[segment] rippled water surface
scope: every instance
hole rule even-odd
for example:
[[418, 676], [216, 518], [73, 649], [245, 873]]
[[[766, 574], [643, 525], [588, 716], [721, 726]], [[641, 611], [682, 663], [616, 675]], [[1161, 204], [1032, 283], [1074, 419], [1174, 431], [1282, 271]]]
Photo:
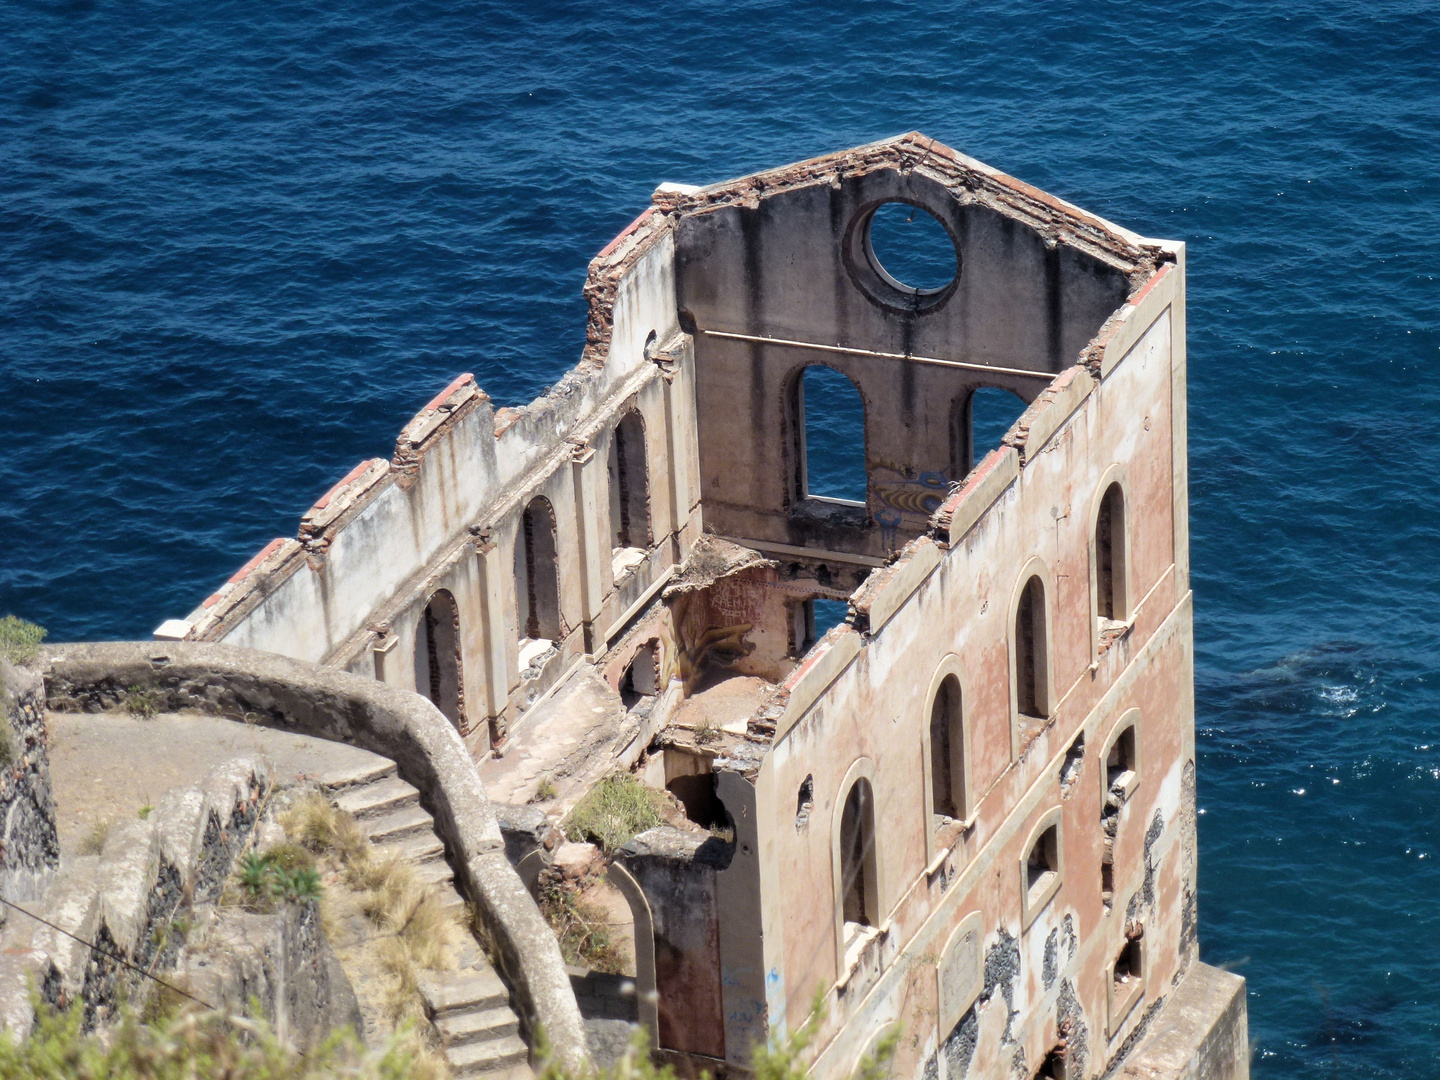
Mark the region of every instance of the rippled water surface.
[[1440, 677], [1434, 569], [1440, 490], [1435, 272], [1440, 264], [1440, 12], [1423, 3], [1201, 3], [1182, 6], [860, 2], [639, 4], [30, 2], [7, 0], [0, 20], [0, 607], [45, 623], [61, 639], [137, 636], [189, 609], [363, 456], [388, 455], [400, 426], [458, 371], [470, 370], [500, 403], [525, 402], [577, 360], [584, 330], [580, 288], [588, 259], [644, 206], [658, 181], [707, 182], [915, 128], [1125, 225], [1189, 243], [1190, 448], [1201, 804], [1202, 953], [1247, 975], [1257, 1078], [1440, 1076]]

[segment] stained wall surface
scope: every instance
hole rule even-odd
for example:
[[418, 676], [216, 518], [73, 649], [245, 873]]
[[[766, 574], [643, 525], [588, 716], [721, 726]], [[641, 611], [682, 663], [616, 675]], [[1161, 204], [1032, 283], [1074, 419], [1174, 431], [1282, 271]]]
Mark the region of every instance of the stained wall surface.
[[[949, 483], [962, 479], [970, 464], [958, 450], [966, 442], [965, 409], [973, 390], [999, 386], [1031, 401], [1057, 372], [1070, 365], [1128, 293], [1127, 269], [1106, 253], [1080, 249], [1006, 215], [939, 171], [901, 161], [849, 174], [842, 165], [826, 176], [778, 177], [748, 198], [731, 200], [682, 216], [676, 233], [677, 296], [686, 325], [695, 335], [702, 490], [710, 521], [722, 535], [884, 554], [923, 529]], [[833, 367], [854, 382], [864, 402], [868, 493], [863, 514], [851, 518], [806, 498], [797, 439], [804, 422], [795, 404], [796, 382], [812, 363]], [[932, 213], [954, 244], [960, 272], [948, 287], [926, 294], [898, 287], [871, 254], [866, 227], [877, 206], [898, 201]], [[954, 367], [910, 359], [948, 360]]]
[[[667, 777], [641, 759], [677, 744], [707, 768], [730, 822], [722, 861], [696, 860], [687, 832], [634, 853], [629, 901], [650, 940], [636, 943], [641, 990], [667, 988], [666, 1014], [651, 1022], [660, 1046], [700, 1064], [746, 1066], [753, 1042], [805, 1024], [818, 993], [827, 1007], [813, 1050], [817, 1077], [845, 1076], [886, 1030], [900, 1025], [895, 1076], [1034, 1076], [1048, 1057], [1073, 1077], [1100, 1075], [1147, 1039], [1226, 1048], [1209, 1076], [1241, 1076], [1244, 1016], [1227, 981], [1211, 1021], [1190, 1006], [1210, 992], [1197, 958], [1193, 660], [1186, 479], [1184, 245], [1138, 237], [914, 133], [705, 189], [662, 185], [649, 209], [591, 264], [589, 340], [580, 366], [530, 407], [499, 411], [462, 375], [403, 431], [393, 460], [364, 462], [304, 517], [298, 538], [275, 542], [171, 633], [237, 642], [338, 666], [433, 697], [477, 755], [508, 745], [514, 723], [590, 664], [610, 692], [649, 695], [639, 735], [608, 766]], [[806, 481], [802, 374], [817, 362], [846, 374], [864, 401], [865, 502], [812, 498]], [[874, 259], [867, 230], [875, 210], [892, 201], [934, 214], [954, 246], [958, 275], [941, 289], [910, 290]], [[1029, 405], [997, 447], [973, 461], [968, 401], [979, 387], [1008, 389]], [[848, 595], [847, 620], [810, 645], [814, 601]], [[943, 683], [956, 687], [948, 750], [937, 745], [931, 710]], [[872, 825], [852, 835], [842, 809], [856, 791]]]

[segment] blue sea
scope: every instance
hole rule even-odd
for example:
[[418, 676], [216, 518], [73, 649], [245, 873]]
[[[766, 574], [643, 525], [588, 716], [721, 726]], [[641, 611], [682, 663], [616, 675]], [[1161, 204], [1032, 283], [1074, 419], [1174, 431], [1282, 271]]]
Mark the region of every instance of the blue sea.
[[710, 182], [915, 128], [1135, 230], [1189, 243], [1190, 475], [1196, 630], [1203, 957], [1247, 976], [1256, 1078], [1440, 1077], [1440, 561], [1440, 290], [1440, 8], [1413, 2], [1119, 4], [902, 2], [551, 3], [6, 0], [0, 16], [0, 608], [46, 624], [55, 639], [129, 638], [186, 612], [364, 456], [388, 456], [401, 425], [459, 371], [472, 371], [498, 404], [526, 402], [577, 361], [585, 332], [581, 286], [588, 260], [642, 208], [660, 181]]

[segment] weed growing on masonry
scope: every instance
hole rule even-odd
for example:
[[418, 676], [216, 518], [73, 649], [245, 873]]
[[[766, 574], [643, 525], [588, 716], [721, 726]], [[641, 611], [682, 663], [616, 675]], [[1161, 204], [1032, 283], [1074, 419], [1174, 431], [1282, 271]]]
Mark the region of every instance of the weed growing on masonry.
[[565, 835], [572, 841], [594, 840], [608, 853], [615, 851], [640, 833], [664, 823], [659, 807], [661, 796], [629, 774], [616, 773], [602, 780], [571, 811], [562, 824]]
[[718, 726], [707, 719], [701, 721], [693, 730], [695, 740], [697, 745], [703, 746], [720, 741], [722, 733]]
[[27, 664], [34, 660], [41, 644], [47, 633], [44, 628], [12, 615], [8, 615], [0, 619], [0, 656], [14, 664]]
[[98, 855], [102, 852], [112, 823], [108, 819], [94, 823], [81, 841], [79, 847], [79, 854], [84, 856]]
[[547, 880], [543, 877], [538, 893], [538, 902], [541, 911], [555, 933], [566, 963], [610, 973], [622, 973], [623, 957], [602, 908], [582, 897], [579, 890], [557, 880]]
[[[423, 1020], [423, 1003], [417, 990], [420, 972], [444, 967], [465, 933], [462, 923], [442, 906], [438, 891], [420, 881], [409, 863], [397, 855], [384, 856], [377, 852], [353, 817], [337, 808], [318, 792], [301, 798], [279, 818], [282, 826], [299, 841], [298, 852], [327, 859], [348, 887], [358, 893], [362, 915], [393, 935], [381, 944], [381, 965], [392, 981], [383, 994], [385, 1011], [392, 1021]], [[282, 845], [269, 852], [276, 857]]]
[[[17, 755], [16, 735], [8, 717], [0, 714], [0, 767], [6, 767], [13, 763]], [[0, 693], [4, 690], [3, 677], [0, 677]], [[3, 709], [3, 698], [0, 698], [0, 709]]]
[[152, 689], [146, 689], [136, 686], [127, 688], [127, 695], [123, 703], [125, 711], [141, 719], [151, 718], [159, 712], [162, 702], [160, 693]]
[[252, 852], [242, 858], [237, 868], [236, 877], [243, 906], [250, 910], [263, 912], [273, 910], [277, 904], [288, 902], [304, 902], [318, 899], [322, 892], [319, 875], [311, 859], [308, 864], [292, 864], [288, 867], [271, 852], [261, 853]]

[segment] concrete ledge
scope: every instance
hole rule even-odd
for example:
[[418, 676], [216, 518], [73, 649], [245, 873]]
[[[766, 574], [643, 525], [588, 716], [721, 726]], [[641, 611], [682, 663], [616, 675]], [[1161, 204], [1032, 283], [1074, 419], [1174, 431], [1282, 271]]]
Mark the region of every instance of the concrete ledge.
[[1168, 263], [1161, 266], [1156, 272], [1127, 302], [1120, 310], [1118, 319], [1110, 326], [1102, 331], [1087, 349], [1087, 353], [1098, 351], [1098, 361], [1091, 366], [1102, 380], [1124, 358], [1150, 327], [1174, 301], [1176, 295], [1183, 291], [1183, 273], [1177, 264]]
[[1143, 1038], [1129, 1054], [1111, 1066], [1104, 1075], [1119, 1080], [1249, 1080], [1249, 1055], [1245, 979], [1196, 961], [1150, 1022]]
[[990, 452], [966, 478], [961, 487], [945, 500], [932, 518], [932, 534], [937, 541], [952, 546], [960, 541], [999, 498], [1018, 479], [1020, 463], [1019, 452], [1010, 446], [1003, 446]]
[[857, 630], [871, 634], [878, 633], [938, 565], [942, 553], [933, 540], [923, 537], [911, 543], [896, 562], [871, 574], [852, 599], [851, 607], [856, 616], [854, 625]]
[[133, 688], [157, 692], [164, 710], [195, 709], [355, 745], [395, 761], [400, 776], [417, 788], [456, 864], [457, 877], [497, 946], [500, 967], [526, 1015], [533, 1038], [540, 1031], [562, 1065], [578, 1072], [589, 1068], [584, 1029], [556, 939], [504, 855], [504, 839], [473, 762], [454, 727], [429, 702], [415, 694], [368, 679], [276, 655], [221, 644], [190, 642], [134, 642], [59, 646], [42, 650], [50, 707], [94, 711], [115, 706]]
[[153, 823], [159, 845], [160, 858], [181, 872], [183, 885], [188, 890], [194, 891], [196, 870], [200, 862], [206, 817], [204, 794], [196, 787], [171, 789], [160, 799], [149, 819]]
[[228, 631], [265, 598], [306, 564], [304, 547], [297, 538], [276, 538], [254, 556], [218, 590], [203, 601], [201, 607], [181, 621], [189, 623], [188, 635], [193, 639]]
[[[47, 905], [43, 915], [60, 930], [41, 925], [36, 928], [32, 938], [32, 948], [46, 961], [58, 979], [56, 985], [57, 995], [50, 1003], [66, 1009], [80, 995], [91, 954], [90, 948], [81, 942], [93, 941], [100, 923], [100, 907], [97, 881], [98, 857], [85, 856], [68, 859], [47, 896]], [[24, 1030], [28, 1032], [28, 1019]]]
[[773, 741], [778, 742], [799, 720], [815, 701], [834, 681], [859, 652], [862, 646], [861, 635], [847, 626], [833, 629], [813, 647], [807, 657], [782, 686], [790, 694], [785, 709], [777, 721]]
[[389, 462], [379, 457], [363, 461], [333, 487], [302, 516], [299, 531], [299, 541], [313, 554], [323, 555], [336, 531], [374, 498], [386, 481], [393, 481]]
[[160, 853], [157, 833], [153, 821], [136, 818], [111, 829], [106, 838], [96, 879], [101, 901], [101, 919], [109, 930], [112, 941], [127, 958], [134, 954], [147, 917], [151, 892], [159, 875]]
[[1096, 386], [1095, 380], [1083, 366], [1077, 365], [1061, 373], [1032, 403], [1014, 426], [1012, 435], [1007, 434], [1006, 441], [1020, 451], [1022, 464], [1027, 463], [1039, 453], [1054, 434], [1078, 409]]

